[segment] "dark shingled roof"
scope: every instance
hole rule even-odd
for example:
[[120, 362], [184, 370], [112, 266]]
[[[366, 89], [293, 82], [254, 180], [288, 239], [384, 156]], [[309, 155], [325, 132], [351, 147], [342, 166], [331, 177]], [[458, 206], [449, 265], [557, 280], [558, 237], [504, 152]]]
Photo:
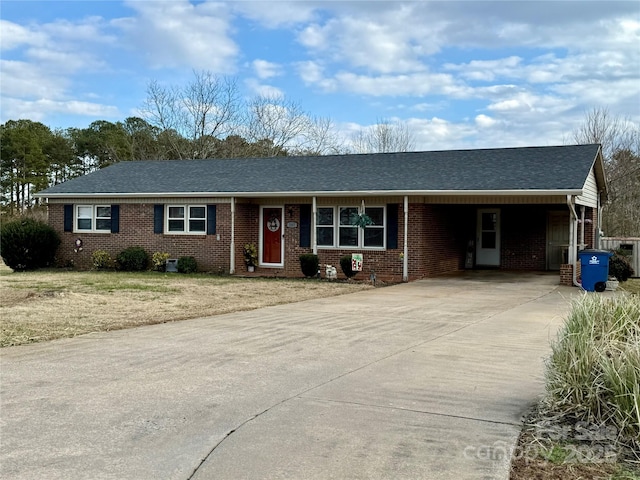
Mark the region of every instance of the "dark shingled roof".
[[209, 194], [282, 194], [337, 192], [370, 192], [507, 191], [531, 190], [542, 191], [581, 190], [598, 154], [599, 145], [563, 146], [489, 149], [326, 156], [158, 161], [125, 161], [47, 189], [37, 194], [41, 197], [89, 194], [105, 195], [198, 193]]

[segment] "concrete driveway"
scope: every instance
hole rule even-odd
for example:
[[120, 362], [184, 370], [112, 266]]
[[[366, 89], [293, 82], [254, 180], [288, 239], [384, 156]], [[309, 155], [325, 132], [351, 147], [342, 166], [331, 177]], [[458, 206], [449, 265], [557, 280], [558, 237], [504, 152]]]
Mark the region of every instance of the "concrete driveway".
[[522, 415], [542, 392], [543, 357], [576, 289], [557, 286], [557, 275], [511, 275], [470, 273], [464, 276], [433, 279], [342, 296], [207, 318], [85, 336], [42, 344], [1, 349], [1, 478], [12, 479], [507, 479], [510, 448], [516, 443]]

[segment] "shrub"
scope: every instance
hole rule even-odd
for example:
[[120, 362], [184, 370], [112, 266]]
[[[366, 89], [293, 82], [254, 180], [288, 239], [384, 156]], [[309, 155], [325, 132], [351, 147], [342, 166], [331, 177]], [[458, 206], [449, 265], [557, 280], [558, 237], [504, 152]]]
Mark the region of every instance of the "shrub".
[[627, 256], [617, 251], [614, 252], [612, 257], [609, 258], [609, 275], [614, 277], [621, 282], [625, 282], [629, 278], [635, 274], [635, 273]]
[[0, 252], [5, 264], [15, 271], [30, 270], [49, 266], [53, 263], [56, 251], [60, 243], [60, 239], [55, 230], [46, 223], [32, 219], [22, 219], [8, 222], [1, 227], [0, 234]]
[[343, 272], [347, 278], [350, 278], [356, 275], [358, 272], [352, 270], [352, 259], [351, 255], [345, 255], [340, 258], [340, 265]]
[[257, 249], [255, 244], [245, 244], [243, 249], [244, 261], [247, 266], [256, 266], [258, 263], [258, 254]]
[[128, 247], [117, 255], [116, 260], [117, 266], [119, 270], [128, 271], [142, 271], [147, 269], [149, 261], [148, 253], [140, 246], [134, 246], [132, 247]]
[[114, 264], [113, 260], [108, 252], [104, 250], [95, 250], [92, 254], [93, 267], [98, 270], [102, 270], [109, 269], [113, 268]]
[[319, 260], [318, 255], [309, 253], [307, 254], [301, 254], [299, 257], [301, 269], [303, 274], [307, 277], [313, 277], [317, 275], [319, 264]]
[[546, 377], [547, 405], [554, 413], [560, 413], [577, 420], [614, 426], [619, 432], [637, 439], [640, 434], [640, 351], [637, 346], [640, 339], [640, 297], [629, 295], [609, 298], [593, 295], [586, 295], [574, 301], [568, 318], [556, 341], [552, 343], [552, 354], [547, 363]]
[[161, 252], [155, 252], [152, 256], [152, 263], [154, 271], [164, 272], [166, 269], [166, 262], [170, 257], [169, 253]]
[[177, 266], [177, 270], [179, 273], [183, 273], [187, 274], [197, 272], [197, 263], [194, 257], [190, 256], [183, 256], [178, 259]]

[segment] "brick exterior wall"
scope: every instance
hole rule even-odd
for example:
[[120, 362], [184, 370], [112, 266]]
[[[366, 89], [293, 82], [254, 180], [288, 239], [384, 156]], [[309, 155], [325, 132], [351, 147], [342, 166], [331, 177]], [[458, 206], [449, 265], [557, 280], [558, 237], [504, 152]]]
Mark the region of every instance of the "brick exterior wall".
[[518, 205], [520, 206], [505, 206], [501, 208], [502, 241], [501, 246], [501, 268], [508, 270], [546, 270], [546, 262], [547, 209], [534, 206]]
[[[178, 235], [154, 234], [154, 204], [131, 204], [121, 203], [120, 208], [120, 233], [76, 233], [63, 231], [64, 208], [62, 204], [49, 204], [49, 224], [58, 231], [61, 238], [61, 244], [58, 250], [56, 260], [59, 265], [71, 265], [80, 269], [89, 269], [92, 265], [91, 253], [96, 250], [105, 250], [114, 258], [124, 249], [131, 246], [142, 246], [150, 256], [155, 252], [168, 252], [171, 258], [178, 258], [182, 256], [192, 256], [197, 260], [199, 270], [218, 272], [229, 272], [230, 208], [228, 204], [217, 205], [217, 235]], [[81, 239], [83, 243], [83, 251], [74, 252], [76, 239]]]
[[[218, 204], [216, 211], [216, 235], [180, 235], [154, 234], [154, 205], [120, 203], [120, 233], [111, 234], [63, 232], [64, 206], [60, 204], [49, 204], [49, 222], [60, 234], [62, 242], [57, 255], [58, 265], [71, 265], [81, 269], [91, 269], [91, 253], [98, 249], [106, 250], [113, 257], [128, 246], [141, 246], [151, 255], [157, 251], [169, 253], [172, 258], [189, 255], [195, 258], [200, 270], [221, 273], [230, 272], [231, 204]], [[464, 269], [468, 242], [476, 237], [477, 205], [434, 205], [411, 203], [409, 209], [408, 260], [410, 280], [456, 272]], [[546, 242], [547, 212], [554, 206], [504, 205], [487, 206], [501, 209], [501, 270], [546, 270]], [[356, 278], [367, 279], [373, 271], [379, 280], [402, 281], [404, 225], [403, 205], [398, 204], [398, 249], [376, 250], [338, 249], [317, 249], [323, 277], [325, 263], [337, 267], [339, 277], [343, 277], [339, 264], [340, 256], [355, 253], [363, 253], [365, 270]], [[300, 247], [300, 204], [287, 202], [284, 206], [284, 268], [256, 267], [255, 275], [302, 277], [299, 261], [299, 254], [312, 252], [312, 248]], [[237, 203], [235, 209], [235, 268], [237, 274], [247, 275], [242, 248], [247, 242], [259, 245], [260, 205], [256, 203]], [[592, 246], [595, 229], [594, 221], [591, 228], [585, 228], [585, 239]], [[83, 240], [83, 252], [74, 252], [76, 238]], [[586, 219], [595, 216], [593, 209], [587, 209]], [[565, 279], [567, 267], [563, 265], [560, 276]], [[297, 222], [297, 227], [288, 226], [288, 222]]]

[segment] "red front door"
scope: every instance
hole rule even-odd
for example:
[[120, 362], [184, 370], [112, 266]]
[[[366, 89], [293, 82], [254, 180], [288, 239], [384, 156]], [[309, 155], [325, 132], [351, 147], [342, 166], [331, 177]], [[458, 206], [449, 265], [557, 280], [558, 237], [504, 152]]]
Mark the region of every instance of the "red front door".
[[262, 239], [263, 243], [262, 254], [262, 264], [282, 264], [282, 240], [283, 234], [282, 217], [283, 209], [275, 207], [263, 208], [262, 219]]

